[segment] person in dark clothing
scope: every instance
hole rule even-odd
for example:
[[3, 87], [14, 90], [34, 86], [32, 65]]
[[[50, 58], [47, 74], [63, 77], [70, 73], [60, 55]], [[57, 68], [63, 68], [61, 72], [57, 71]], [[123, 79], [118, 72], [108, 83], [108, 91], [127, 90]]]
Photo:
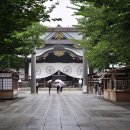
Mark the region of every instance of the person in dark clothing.
[[59, 82], [56, 84], [57, 88], [57, 93], [61, 92], [62, 94], [63, 87], [65, 84], [62, 80], [61, 82]]
[[96, 83], [94, 84], [95, 92], [96, 94], [98, 91], [98, 83]]
[[61, 92], [60, 91], [60, 84], [57, 84], [56, 88], [57, 86], [57, 93]]
[[38, 89], [39, 87], [38, 82], [36, 82], [36, 93], [38, 93]]
[[47, 82], [49, 90], [49, 94], [50, 94], [52, 86], [52, 82], [54, 81], [50, 80]]

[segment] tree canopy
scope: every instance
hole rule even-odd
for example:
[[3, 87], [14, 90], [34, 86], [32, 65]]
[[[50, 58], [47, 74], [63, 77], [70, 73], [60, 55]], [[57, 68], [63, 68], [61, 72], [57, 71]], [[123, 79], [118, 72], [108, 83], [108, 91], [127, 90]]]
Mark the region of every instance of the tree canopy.
[[42, 25], [38, 22], [33, 22], [32, 25], [27, 26], [27, 28], [26, 28], [21, 32], [19, 32], [15, 31], [13, 36], [12, 34], [12, 38], [13, 37], [22, 44], [22, 47], [15, 48], [16, 52], [21, 55], [27, 56], [27, 55], [31, 54], [34, 48], [37, 47], [43, 46], [44, 42], [43, 38], [42, 37], [47, 30], [47, 27], [46, 27]]
[[38, 22], [33, 22], [32, 25], [27, 26], [27, 28], [26, 28], [21, 32], [17, 32], [16, 30], [12, 36], [12, 38], [18, 39], [17, 40], [23, 46], [16, 48], [15, 49], [15, 53], [17, 54], [4, 54], [0, 56], [0, 66], [6, 68], [4, 67], [9, 68], [15, 68], [19, 69], [20, 67], [24, 67], [24, 63], [28, 62], [27, 61], [27, 55], [31, 54], [32, 52], [33, 54], [33, 48], [43, 46], [44, 42], [44, 41], [42, 37], [47, 29], [46, 27], [42, 25]]
[[91, 66], [101, 68], [105, 68], [109, 67], [110, 64], [126, 64], [126, 65], [130, 64], [130, 12], [130, 4], [129, 0], [99, 0], [101, 1], [95, 0], [70, 0], [77, 6], [75, 9], [75, 15], [79, 15], [82, 17], [78, 19], [78, 25], [76, 26], [81, 32], [83, 36], [83, 40], [81, 41], [80, 41], [87, 49], [86, 55]]
[[[53, 10], [56, 6], [57, 2], [55, 4], [50, 4], [49, 8], [48, 9], [46, 5], [45, 7], [45, 2], [50, 1], [50, 3], [51, 3], [52, 0], [1, 0], [0, 3], [0, 41], [0, 46], [1, 46], [0, 50], [0, 54], [12, 54], [17, 53], [17, 50], [15, 50], [16, 48], [24, 46], [14, 37], [12, 37], [16, 31], [19, 32], [24, 31], [24, 29], [28, 26], [32, 24], [32, 22], [47, 21], [51, 20], [49, 15]], [[57, 19], [55, 20], [59, 20], [61, 19]]]
[[[1, 0], [0, 3], [0, 52], [0, 66], [9, 68], [10, 67], [20, 68], [18, 67], [23, 66], [26, 61], [26, 59], [27, 58], [23, 59], [17, 56], [22, 55], [26, 57], [26, 56], [32, 52], [32, 48], [35, 46], [40, 46], [44, 41], [38, 37], [46, 31], [46, 27], [43, 26], [38, 23], [41, 21], [43, 22], [52, 20], [55, 21], [62, 20], [59, 18], [50, 18], [50, 14], [53, 10], [59, 3], [58, 2], [52, 3], [53, 0]], [[50, 1], [50, 7], [46, 6], [46, 2]]]

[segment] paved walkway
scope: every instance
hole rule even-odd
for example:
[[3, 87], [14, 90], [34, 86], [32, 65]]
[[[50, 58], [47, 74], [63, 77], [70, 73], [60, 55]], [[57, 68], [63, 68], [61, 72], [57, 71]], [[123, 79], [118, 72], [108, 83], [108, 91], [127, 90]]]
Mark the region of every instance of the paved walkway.
[[96, 95], [88, 94], [83, 94], [79, 91], [74, 91], [76, 92], [71, 91], [69, 92], [65, 91], [61, 94], [58, 94], [54, 91], [49, 95], [47, 91], [43, 92], [42, 90], [39, 94], [28, 94], [30, 93], [23, 91], [25, 92], [20, 92], [19, 98], [15, 100], [12, 101], [0, 102], [0, 130], [130, 130], [130, 103], [115, 103], [109, 102], [104, 100], [100, 97], [97, 98]]

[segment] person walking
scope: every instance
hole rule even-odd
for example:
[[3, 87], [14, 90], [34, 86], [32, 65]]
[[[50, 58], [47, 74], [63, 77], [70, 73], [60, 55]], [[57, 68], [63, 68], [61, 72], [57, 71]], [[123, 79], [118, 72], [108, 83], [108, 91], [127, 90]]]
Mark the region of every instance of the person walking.
[[62, 94], [63, 87], [65, 86], [65, 82], [61, 81], [63, 82], [60, 82], [61, 86], [60, 87], [60, 91]]
[[99, 87], [98, 83], [94, 83], [95, 94], [97, 94], [98, 90], [98, 85]]
[[57, 94], [59, 94], [59, 93], [61, 90], [60, 91], [61, 87], [61, 83], [59, 81], [56, 85], [57, 89]]
[[80, 89], [82, 86], [82, 79], [80, 78], [78, 82]]
[[39, 87], [38, 82], [36, 82], [36, 93], [38, 93], [38, 89]]
[[65, 82], [59, 79], [56, 79], [54, 82], [56, 83], [57, 91], [57, 93], [61, 92], [62, 94], [63, 86], [65, 86]]
[[49, 90], [49, 94], [50, 94], [52, 86], [52, 84], [53, 80], [50, 80], [47, 82]]

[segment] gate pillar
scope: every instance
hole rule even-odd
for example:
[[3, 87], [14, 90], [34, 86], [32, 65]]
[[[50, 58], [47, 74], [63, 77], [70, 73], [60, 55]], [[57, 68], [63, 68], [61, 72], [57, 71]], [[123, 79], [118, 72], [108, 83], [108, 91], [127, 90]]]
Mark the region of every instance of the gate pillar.
[[36, 47], [35, 49], [34, 47], [33, 52], [31, 55], [31, 93], [35, 93], [36, 91]]
[[85, 48], [83, 48], [83, 80], [82, 93], [88, 93], [87, 81], [88, 77], [88, 65], [87, 60], [85, 54]]

